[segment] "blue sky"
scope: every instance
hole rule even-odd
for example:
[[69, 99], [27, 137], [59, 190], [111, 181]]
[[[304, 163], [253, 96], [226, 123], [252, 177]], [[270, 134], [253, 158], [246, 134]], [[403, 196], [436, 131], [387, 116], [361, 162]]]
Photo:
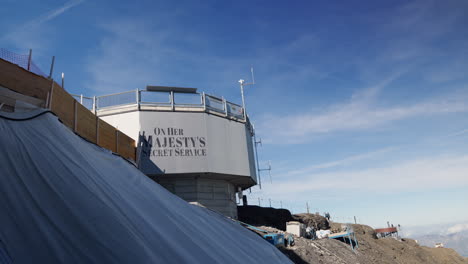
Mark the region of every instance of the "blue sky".
[[274, 207], [284, 206], [294, 212], [303, 212], [307, 201], [312, 210], [327, 211], [339, 221], [349, 221], [354, 215], [361, 222], [377, 227], [389, 221], [406, 226], [435, 224], [446, 222], [468, 222], [468, 178], [468, 1], [152, 1], [120, 1], [60, 0], [24, 1], [2, 0], [0, 12], [0, 46], [24, 55], [32, 47], [34, 60], [47, 73], [52, 55], [56, 56], [55, 78], [65, 71], [67, 91], [93, 96], [141, 88], [148, 84], [196, 87], [208, 93], [222, 96], [237, 103], [241, 102], [237, 80], [250, 78], [250, 66], [254, 65], [257, 84], [246, 89], [247, 109], [263, 142], [259, 152], [263, 165], [270, 159], [273, 167], [271, 184], [267, 173], [263, 174], [263, 186], [252, 188], [250, 203], [268, 204], [270, 198]]

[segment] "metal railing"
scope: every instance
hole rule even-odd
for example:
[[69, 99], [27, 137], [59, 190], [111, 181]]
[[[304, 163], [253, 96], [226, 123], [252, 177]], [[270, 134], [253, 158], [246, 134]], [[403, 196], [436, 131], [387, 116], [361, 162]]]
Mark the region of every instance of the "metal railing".
[[31, 51], [30, 51], [29, 55], [27, 54], [19, 54], [12, 52], [9, 51], [3, 48], [0, 48], [0, 59], [2, 59], [10, 62], [14, 64], [16, 64], [24, 69], [47, 78], [48, 76], [44, 73], [41, 70], [32, 60]]
[[96, 97], [96, 110], [103, 109], [101, 108], [120, 106], [137, 104], [138, 96], [138, 94], [134, 91], [128, 91], [130, 92], [125, 92], [109, 95], [107, 95]]
[[140, 90], [134, 90], [125, 92], [94, 97], [86, 97], [82, 95], [72, 95], [75, 99], [87, 108], [95, 112], [112, 110], [124, 107], [135, 107], [135, 109], [155, 110], [172, 111], [203, 111], [242, 121], [247, 121], [243, 107], [239, 105], [225, 100], [225, 99], [203, 93], [191, 93], [167, 92]]
[[88, 97], [81, 95], [71, 94], [78, 102], [87, 108], [87, 109], [92, 110], [94, 109], [94, 98], [90, 97]]

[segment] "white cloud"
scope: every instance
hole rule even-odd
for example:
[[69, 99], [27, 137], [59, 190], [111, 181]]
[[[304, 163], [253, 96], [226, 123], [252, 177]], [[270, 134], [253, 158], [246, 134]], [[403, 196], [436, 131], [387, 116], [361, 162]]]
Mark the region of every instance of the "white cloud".
[[386, 148], [366, 153], [362, 154], [355, 155], [338, 160], [326, 162], [325, 163], [317, 164], [298, 169], [292, 170], [290, 172], [286, 173], [286, 177], [297, 175], [302, 175], [323, 169], [328, 169], [337, 167], [351, 164], [355, 162], [374, 158], [381, 155], [389, 152], [396, 149], [394, 147]]
[[274, 197], [277, 199], [287, 199], [291, 200], [298, 199], [309, 198], [314, 195], [321, 196], [325, 195], [329, 199], [338, 194], [343, 198], [347, 195], [352, 195], [360, 193], [366, 193], [367, 195], [380, 194], [385, 194], [420, 191], [427, 191], [450, 188], [459, 188], [468, 186], [468, 155], [462, 156], [450, 156], [423, 158], [407, 161], [397, 162], [391, 165], [387, 166], [359, 169], [347, 169], [337, 170], [330, 172], [312, 172], [305, 169], [298, 169], [304, 171], [302, 174], [296, 174], [293, 178], [289, 175], [279, 178], [275, 178], [274, 184], [270, 185], [264, 185], [261, 194], [265, 197]]
[[67, 2], [63, 5], [46, 13], [42, 15], [36, 19], [32, 20], [26, 24], [25, 23], [25, 27], [33, 26], [37, 26], [46, 22], [62, 14], [68, 10], [84, 2], [84, 0], [72, 0]]
[[448, 228], [446, 233], [447, 235], [457, 233], [464, 231], [468, 231], [468, 223], [460, 223], [462, 224], [457, 224]]
[[463, 135], [468, 133], [468, 129], [463, 129], [465, 130], [460, 130], [462, 131], [455, 132], [447, 136], [448, 137], [455, 137]]
[[468, 112], [468, 105], [466, 96], [456, 95], [430, 99], [412, 104], [399, 106], [379, 107], [375, 101], [376, 93], [387, 84], [384, 84], [364, 90], [356, 94], [347, 102], [336, 104], [323, 111], [315, 112], [305, 109], [303, 113], [293, 115], [273, 116], [266, 116], [259, 122], [258, 129], [259, 132], [268, 131], [269, 133], [265, 135], [268, 142], [275, 144], [283, 144], [300, 143], [308, 141], [317, 136], [323, 134], [344, 131], [356, 131], [369, 129], [388, 124], [395, 121], [422, 116], [428, 116], [438, 114], [464, 112]]
[[[204, 36], [197, 36], [180, 28], [174, 27], [167, 27], [167, 22], [174, 18], [168, 13], [166, 18], [160, 17], [160, 22], [143, 18], [130, 20], [124, 18], [104, 23], [101, 27], [104, 32], [98, 49], [88, 58], [87, 70], [91, 77], [87, 85], [92, 93], [99, 95], [142, 88], [149, 84], [154, 85], [186, 85], [198, 87], [199, 82], [208, 83], [221, 89], [236, 87], [234, 91], [238, 91], [237, 81], [239, 76], [228, 78], [224, 77], [242, 63], [249, 70], [249, 64], [241, 62], [237, 59], [225, 59], [214, 54], [205, 54], [196, 51], [206, 48]], [[228, 81], [230, 86], [224, 85]]]
[[19, 49], [27, 49], [31, 48], [37, 51], [37, 50], [41, 51], [50, 43], [52, 38], [55, 36], [50, 32], [48, 27], [44, 27], [43, 24], [61, 15], [72, 8], [78, 6], [86, 0], [71, 0], [60, 6], [35, 18], [28, 21], [23, 24], [16, 27], [9, 31], [4, 31], [4, 35], [0, 37], [0, 40], [4, 40], [8, 42], [12, 43]]

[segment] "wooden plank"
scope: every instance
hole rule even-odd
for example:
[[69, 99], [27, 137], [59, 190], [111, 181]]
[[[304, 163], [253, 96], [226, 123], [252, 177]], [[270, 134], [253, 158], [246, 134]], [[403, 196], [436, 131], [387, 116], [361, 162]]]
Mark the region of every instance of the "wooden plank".
[[[98, 119], [95, 115], [80, 104], [67, 92], [58, 84], [48, 79], [30, 72], [16, 65], [4, 60], [0, 59], [0, 85], [22, 95], [32, 97], [29, 101], [36, 103], [40, 102], [41, 106], [44, 106], [44, 102], [48, 100], [50, 110], [55, 113], [64, 124], [86, 139], [101, 146], [117, 153], [126, 158], [134, 160], [136, 155], [135, 141], [123, 133], [120, 132], [110, 125], [102, 120]], [[4, 105], [4, 108], [13, 107]], [[7, 104], [13, 104], [9, 100]], [[7, 101], [3, 96], [2, 100]], [[33, 99], [37, 98], [41, 100]]]
[[48, 79], [30, 72], [24, 69], [17, 65], [4, 60], [0, 59], [0, 85], [10, 89], [21, 94], [44, 100], [47, 98], [47, 93], [50, 89], [51, 85], [51, 80]]
[[76, 102], [76, 133], [93, 143], [97, 143], [97, 137], [96, 130], [97, 122], [97, 118], [95, 115], [82, 105], [80, 103]]
[[52, 95], [51, 104], [51, 110], [59, 117], [62, 122], [73, 130], [74, 128], [75, 109], [74, 104], [75, 99], [57, 84], [55, 84]]
[[116, 134], [117, 130], [111, 125], [99, 118], [98, 123], [98, 131], [99, 135], [97, 144], [102, 147], [110, 150], [114, 152], [117, 152], [117, 144], [116, 146], [117, 141]]
[[122, 134], [119, 130], [118, 133], [118, 154], [125, 158], [131, 159], [134, 160], [136, 159], [136, 152], [135, 141], [131, 138], [123, 133]]
[[45, 105], [45, 101], [41, 99], [39, 99], [21, 94], [7, 88], [0, 86], [0, 97], [5, 98], [9, 98], [13, 100], [14, 101], [18, 100], [21, 101], [40, 107], [44, 107]]

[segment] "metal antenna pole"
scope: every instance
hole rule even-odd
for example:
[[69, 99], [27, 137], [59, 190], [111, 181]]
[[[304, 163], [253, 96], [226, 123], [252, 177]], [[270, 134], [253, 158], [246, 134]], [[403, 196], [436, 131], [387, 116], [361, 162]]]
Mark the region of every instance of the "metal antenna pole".
[[261, 144], [261, 139], [260, 141], [256, 141], [256, 136], [254, 132], [254, 136], [255, 152], [255, 156], [257, 168], [258, 176], [259, 186], [261, 190], [261, 173], [260, 173], [261, 171], [259, 166], [258, 155], [258, 149], [257, 145], [260, 144]]
[[53, 70], [55, 61], [55, 56], [52, 56], [52, 60], [50, 70], [49, 79], [51, 79], [53, 74]]
[[62, 71], [62, 88], [65, 89], [64, 86], [64, 74]]
[[272, 183], [271, 170], [271, 163], [272, 162], [268, 161], [268, 168], [270, 180], [270, 183]]
[[244, 91], [244, 85], [245, 81], [242, 79], [239, 80], [241, 92], [242, 103], [244, 119], [246, 119], [246, 110], [245, 106]]
[[258, 168], [259, 173], [259, 175], [261, 171], [269, 171], [270, 184], [271, 182], [272, 184], [271, 171], [271, 164], [269, 160], [268, 165], [269, 163], [268, 168], [264, 169], [262, 169]]
[[251, 72], [252, 80], [252, 84], [255, 84], [254, 73], [253, 65], [251, 65]]
[[27, 66], [27, 70], [30, 71], [31, 66], [32, 54], [32, 49], [29, 50], [28, 62]]
[[254, 85], [255, 84], [253, 72], [253, 66], [251, 66], [252, 83], [245, 83], [245, 80], [241, 79], [238, 82], [240, 83], [241, 95], [242, 101], [242, 105], [244, 112], [244, 118], [245, 120], [247, 116], [246, 113], [246, 108], [244, 94], [244, 86], [250, 85]]

